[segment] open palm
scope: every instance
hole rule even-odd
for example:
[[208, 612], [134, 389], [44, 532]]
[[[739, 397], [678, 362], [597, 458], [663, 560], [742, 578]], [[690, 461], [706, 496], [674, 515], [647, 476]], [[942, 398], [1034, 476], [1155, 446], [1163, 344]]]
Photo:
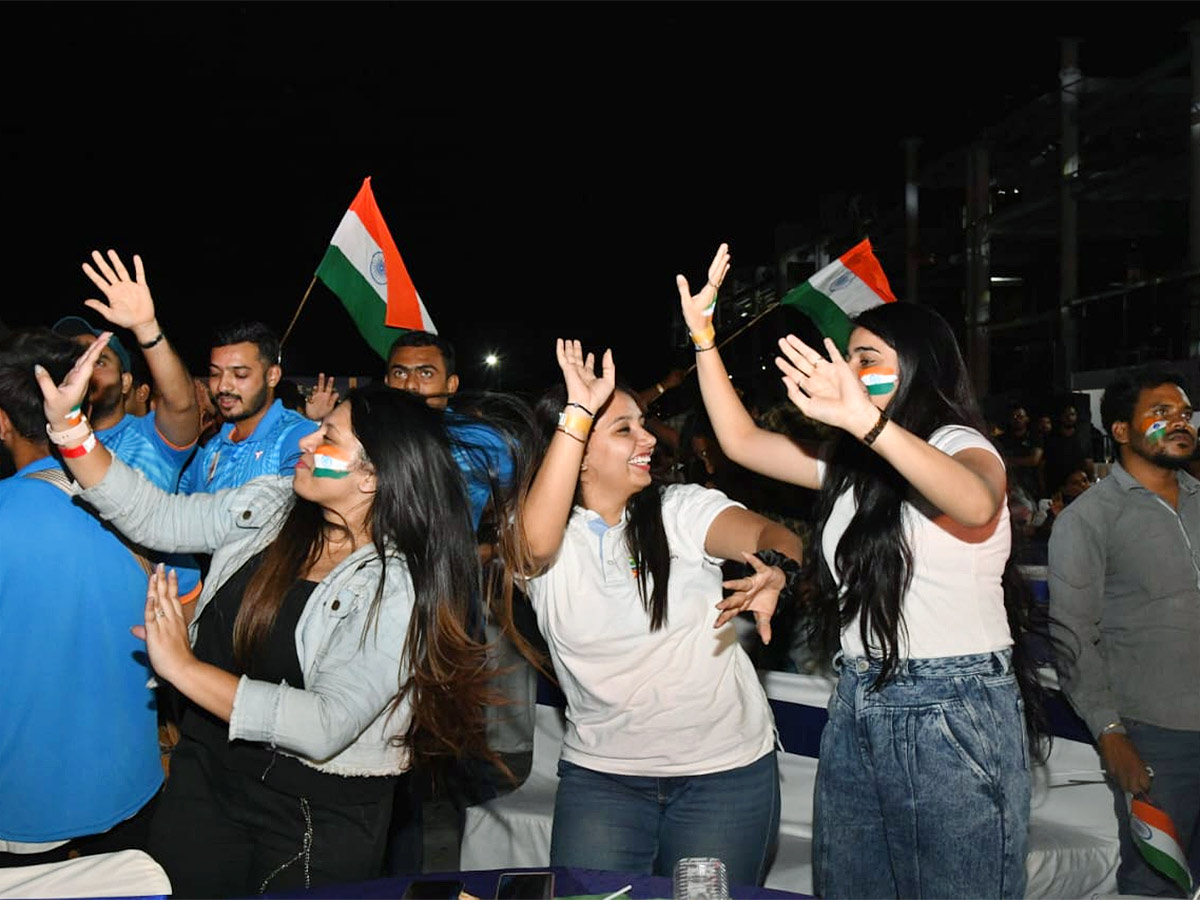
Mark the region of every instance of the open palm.
[[98, 251], [93, 251], [92, 256], [95, 266], [83, 263], [83, 272], [103, 293], [107, 302], [95, 299], [85, 299], [85, 305], [102, 315], [108, 322], [121, 327], [132, 329], [155, 319], [155, 307], [145, 277], [141, 256], [133, 255], [134, 275], [132, 279], [115, 250], [108, 250], [109, 261]]
[[680, 296], [681, 308], [686, 325], [693, 334], [701, 333], [707, 327], [714, 313], [718, 291], [730, 268], [730, 255], [727, 243], [721, 243], [708, 269], [706, 283], [696, 294], [692, 294], [686, 277], [680, 274], [675, 277]]
[[611, 395], [615, 387], [615, 367], [610, 348], [604, 352], [601, 362], [601, 375], [596, 375], [594, 353], [583, 354], [581, 343], [577, 340], [561, 339], [556, 340], [556, 356], [563, 374], [569, 401], [581, 404], [594, 415]]

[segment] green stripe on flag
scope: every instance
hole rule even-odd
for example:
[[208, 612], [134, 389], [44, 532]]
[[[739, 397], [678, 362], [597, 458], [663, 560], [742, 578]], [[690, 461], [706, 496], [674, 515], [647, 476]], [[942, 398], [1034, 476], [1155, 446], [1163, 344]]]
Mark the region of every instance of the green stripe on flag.
[[352, 318], [360, 334], [378, 355], [386, 361], [392, 342], [406, 330], [385, 326], [386, 303], [337, 247], [330, 244], [316, 272], [317, 277], [337, 296]]
[[1180, 865], [1179, 860], [1150, 843], [1139, 839], [1135, 837], [1135, 841], [1147, 863], [1155, 869], [1177, 884], [1186, 892], [1192, 889], [1192, 881], [1190, 873], [1186, 867]]
[[814, 323], [822, 335], [832, 339], [844, 355], [847, 348], [852, 327], [850, 319], [842, 309], [827, 296], [814, 288], [809, 282], [805, 282], [786, 293], [780, 301], [782, 305], [790, 306], [806, 314]]

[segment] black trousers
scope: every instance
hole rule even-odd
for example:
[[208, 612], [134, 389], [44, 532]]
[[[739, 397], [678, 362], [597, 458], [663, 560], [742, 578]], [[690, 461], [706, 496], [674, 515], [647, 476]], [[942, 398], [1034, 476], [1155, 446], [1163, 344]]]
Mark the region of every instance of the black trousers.
[[324, 884], [360, 881], [381, 876], [387, 829], [391, 817], [392, 791], [385, 791], [383, 799], [367, 804], [340, 804], [286, 794], [262, 783], [258, 778], [237, 773], [215, 762], [204, 745], [184, 736], [172, 756], [171, 773], [151, 825], [150, 853], [165, 869], [173, 885], [173, 898], [248, 896], [265, 891], [294, 890]]
[[58, 862], [77, 857], [114, 852], [130, 849], [147, 851], [150, 826], [159, 798], [162, 794], [161, 789], [134, 815], [103, 833], [75, 838], [51, 850], [32, 854], [0, 853], [0, 868], [14, 867]]

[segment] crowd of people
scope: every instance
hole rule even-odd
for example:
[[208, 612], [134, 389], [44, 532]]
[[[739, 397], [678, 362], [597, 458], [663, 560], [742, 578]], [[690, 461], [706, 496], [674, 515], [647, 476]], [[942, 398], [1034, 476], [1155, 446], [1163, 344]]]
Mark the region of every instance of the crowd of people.
[[[757, 672], [767, 666], [824, 672], [836, 682], [821, 740], [814, 804], [813, 884], [820, 897], [1023, 897], [1032, 770], [1047, 749], [1046, 692], [1031, 638], [1050, 641], [1067, 698], [1091, 730], [1111, 782], [1121, 836], [1121, 891], [1170, 895], [1177, 887], [1143, 862], [1130, 834], [1128, 798], [1150, 796], [1171, 815], [1194, 872], [1200, 863], [1200, 484], [1187, 471], [1196, 455], [1196, 423], [1183, 379], [1167, 369], [1123, 374], [1103, 395], [1103, 427], [1118, 456], [1100, 481], [1096, 436], [1071, 403], [1035, 424], [1019, 405], [999, 429], [986, 423], [951, 326], [932, 309], [897, 301], [858, 313], [846, 346], [783, 337], [775, 360], [788, 402], [764, 411], [730, 382], [712, 317], [731, 258], [722, 244], [697, 291], [678, 275], [679, 309], [693, 340], [698, 406], [671, 422], [653, 407], [692, 376], [676, 368], [644, 390], [622, 382], [613, 352], [560, 338], [553, 347], [562, 377], [534, 398], [461, 389], [452, 343], [420, 330], [398, 335], [377, 381], [340, 393], [323, 372], [308, 391], [283, 377], [279, 337], [263, 322], [236, 322], [213, 332], [207, 377], [189, 374], [163, 328], [140, 259], [96, 252], [83, 270], [104, 298], [85, 301], [101, 326], [77, 315], [0, 340], [0, 439], [13, 464], [0, 486], [0, 867], [128, 848], [145, 849], [165, 868], [176, 897], [238, 896], [422, 872], [430, 801], [450, 797], [460, 826], [464, 806], [513, 789], [528, 771], [530, 743], [500, 738], [505, 726], [532, 737], [532, 687], [538, 672], [561, 687], [567, 707], [549, 861], [555, 865], [668, 875], [681, 857], [720, 856], [734, 884], [761, 885], [776, 851], [780, 809], [776, 724]], [[1022, 573], [1020, 548], [1033, 538], [1046, 544], [1050, 604], [1039, 605]]]

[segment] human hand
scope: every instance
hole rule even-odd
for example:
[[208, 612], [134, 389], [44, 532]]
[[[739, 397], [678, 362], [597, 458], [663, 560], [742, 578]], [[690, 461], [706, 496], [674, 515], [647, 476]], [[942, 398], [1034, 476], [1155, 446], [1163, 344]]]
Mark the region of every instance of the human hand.
[[1123, 792], [1137, 794], [1149, 791], [1152, 781], [1150, 773], [1133, 743], [1126, 734], [1112, 732], [1102, 735], [1096, 743], [1106, 771], [1118, 784]]
[[828, 359], [790, 333], [778, 341], [783, 357], [776, 357], [775, 362], [783, 374], [783, 381], [790, 400], [809, 418], [845, 430], [858, 437], [868, 432], [878, 419], [879, 411], [871, 401], [866, 388], [844, 359], [831, 339], [825, 337], [824, 345], [829, 355]]
[[316, 385], [305, 401], [305, 414], [307, 418], [316, 421], [321, 421], [336, 407], [339, 396], [338, 392], [335, 388], [335, 379], [331, 375], [327, 381], [323, 373], [319, 373]]
[[779, 595], [786, 585], [786, 576], [781, 568], [767, 565], [752, 553], [743, 552], [743, 557], [754, 571], [750, 576], [723, 582], [722, 586], [735, 592], [715, 605], [717, 609], [722, 610], [714, 626], [720, 627], [742, 612], [749, 611], [754, 614], [757, 630], [764, 644], [769, 644], [771, 639], [771, 620], [777, 607]]
[[144, 614], [144, 624], [133, 626], [130, 631], [137, 637], [146, 641], [149, 658], [155, 672], [169, 682], [176, 683], [180, 675], [195, 659], [189, 639], [187, 623], [182, 606], [179, 601], [177, 575], [174, 569], [167, 573], [163, 564], [159, 563], [149, 579]]
[[68, 372], [61, 384], [56, 385], [48, 371], [39, 364], [34, 365], [35, 378], [43, 395], [43, 411], [53, 431], [67, 430], [87, 393], [95, 363], [112, 336], [112, 332], [103, 332], [83, 353]]
[[107, 262], [99, 251], [91, 252], [95, 267], [85, 262], [82, 267], [85, 274], [104, 294], [107, 302], [95, 299], [84, 300], [85, 305], [102, 315], [108, 322], [134, 331], [140, 342], [154, 339], [155, 334], [136, 334], [139, 327], [148, 328], [156, 322], [155, 308], [146, 280], [141, 257], [135, 254], [133, 258], [135, 277], [131, 278], [116, 252], [110, 249], [108, 255], [111, 265]]
[[556, 356], [566, 384], [568, 401], [580, 404], [595, 414], [611, 395], [615, 387], [615, 367], [610, 348], [605, 351], [601, 361], [601, 376], [596, 376], [594, 354], [589, 352], [584, 356], [579, 340], [566, 340], [559, 338], [556, 342]]
[[730, 268], [730, 257], [727, 243], [721, 243], [708, 269], [706, 285], [696, 294], [691, 294], [687, 278], [681, 274], [677, 274], [676, 279], [684, 319], [691, 334], [701, 334], [709, 327], [714, 313], [718, 291]]

